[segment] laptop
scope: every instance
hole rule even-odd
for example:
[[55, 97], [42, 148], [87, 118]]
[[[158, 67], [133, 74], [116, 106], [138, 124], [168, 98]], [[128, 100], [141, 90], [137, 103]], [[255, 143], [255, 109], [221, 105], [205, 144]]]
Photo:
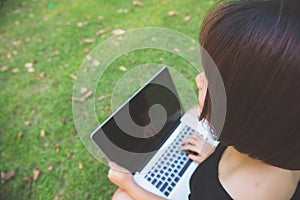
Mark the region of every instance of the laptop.
[[180, 151], [181, 142], [192, 133], [200, 134], [206, 140], [216, 147], [218, 143], [213, 139], [209, 133], [209, 128], [203, 123], [199, 122], [197, 115], [185, 113], [169, 71], [167, 67], [162, 67], [153, 77], [106, 120], [91, 134], [91, 139], [109, 160], [113, 161], [132, 172], [136, 183], [146, 190], [164, 198], [177, 200], [187, 199], [190, 192], [189, 185], [189, 181], [191, 176], [199, 164], [194, 162], [187, 157], [187, 153]]

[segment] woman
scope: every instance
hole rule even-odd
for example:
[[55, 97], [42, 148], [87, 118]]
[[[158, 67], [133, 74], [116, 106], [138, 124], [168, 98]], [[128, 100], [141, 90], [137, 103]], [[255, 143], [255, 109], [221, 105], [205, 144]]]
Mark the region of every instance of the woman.
[[[200, 138], [196, 140], [189, 138], [185, 140], [182, 150], [196, 151], [203, 158], [209, 157], [203, 161], [199, 156], [188, 156], [193, 160], [202, 162], [192, 176], [190, 183], [191, 194], [186, 199], [237, 199], [248, 200], [256, 199], [271, 200], [300, 199], [300, 158], [298, 154], [300, 150], [300, 95], [299, 91], [300, 83], [300, 4], [298, 0], [271, 0], [267, 1], [251, 0], [222, 2], [212, 9], [204, 21], [200, 35], [200, 42], [204, 49], [208, 52], [215, 62], [223, 79], [227, 98], [227, 109], [225, 123], [219, 139], [220, 143], [211, 156], [205, 155], [199, 150]], [[109, 179], [119, 187], [112, 199], [149, 199], [153, 200], [161, 198], [140, 188], [132, 179], [132, 175], [114, 163], [110, 163]], [[203, 97], [199, 94], [199, 102], [205, 101], [201, 117], [210, 121], [211, 108], [215, 103], [208, 93]], [[196, 81], [201, 95], [206, 92], [203, 86], [204, 79], [198, 76]], [[214, 84], [209, 78], [210, 71], [203, 59], [204, 71], [208, 77], [208, 84]]]

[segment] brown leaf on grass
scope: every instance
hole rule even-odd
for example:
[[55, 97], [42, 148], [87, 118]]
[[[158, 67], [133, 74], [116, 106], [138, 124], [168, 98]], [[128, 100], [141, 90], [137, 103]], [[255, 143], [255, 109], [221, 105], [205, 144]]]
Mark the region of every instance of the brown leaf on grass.
[[39, 178], [41, 171], [39, 170], [33, 170], [33, 181], [35, 181]]
[[126, 9], [120, 8], [122, 9], [118, 9], [117, 12], [117, 13], [122, 14], [127, 14], [128, 13], [128, 9]]
[[7, 59], [11, 59], [12, 58], [12, 54], [10, 53], [7, 54]]
[[80, 170], [83, 169], [83, 164], [80, 162], [79, 161], [78, 167]]
[[87, 44], [95, 43], [96, 41], [96, 39], [94, 38], [86, 38], [82, 41]]
[[57, 55], [61, 52], [58, 50], [54, 50], [52, 53], [52, 55]]
[[177, 12], [175, 11], [169, 11], [168, 14], [168, 16], [172, 17], [177, 16]]
[[14, 68], [12, 71], [12, 73], [16, 74], [17, 72], [18, 74], [19, 70], [18, 68]]
[[43, 128], [40, 133], [41, 140], [42, 138], [43, 140], [46, 136], [46, 132]]
[[34, 181], [33, 180], [32, 177], [28, 177], [28, 176], [24, 178], [25, 181], [30, 183]]
[[124, 66], [119, 66], [119, 70], [122, 71], [126, 71], [128, 69]]
[[100, 101], [101, 101], [107, 98], [109, 96], [102, 95], [98, 97], [97, 100]]
[[1, 69], [1, 71], [5, 71], [9, 69], [9, 66], [3, 66]]
[[108, 28], [98, 30], [96, 33], [97, 36], [99, 36], [110, 31], [110, 27], [106, 27]]
[[61, 122], [64, 126], [66, 123], [66, 119], [64, 117], [62, 120], [61, 118]]
[[83, 103], [93, 95], [93, 91], [87, 91], [83, 97], [79, 98], [76, 97], [72, 97], [72, 101], [77, 102]]
[[26, 70], [30, 73], [34, 73], [35, 71], [35, 69], [33, 68], [29, 68]]
[[136, 0], [132, 1], [132, 4], [136, 6], [143, 7], [144, 5], [144, 3]]
[[56, 152], [59, 152], [61, 147], [60, 146], [59, 144], [56, 144], [55, 147]]
[[25, 120], [24, 125], [29, 126], [33, 123], [30, 121], [26, 121]]
[[79, 22], [76, 24], [78, 25], [76, 26], [80, 28], [83, 27], [84, 23], [83, 25], [83, 22]]
[[1, 179], [3, 184], [7, 181], [13, 178], [16, 174], [17, 170], [15, 169], [13, 170], [11, 170], [7, 172], [2, 172], [1, 175]]
[[89, 48], [84, 48], [83, 51], [84, 53], [88, 53], [90, 51]]
[[77, 77], [73, 74], [70, 74], [70, 77], [75, 80], [76, 80]]
[[189, 21], [191, 18], [192, 17], [188, 15], [184, 17], [184, 21]]
[[6, 156], [5, 152], [2, 152], [1, 155], [2, 159], [3, 158]]
[[181, 52], [180, 51], [180, 49], [178, 48], [174, 48], [173, 51], [177, 53]]
[[31, 62], [27, 63], [26, 62], [24, 66], [27, 68], [32, 68], [33, 67], [33, 63]]
[[40, 78], [44, 78], [45, 76], [45, 72], [41, 72], [39, 75]]
[[125, 30], [121, 29], [116, 29], [112, 31], [112, 34], [115, 35], [123, 35], [127, 32]]
[[97, 67], [98, 66], [100, 65], [100, 61], [96, 60], [94, 60], [93, 63], [93, 65]]
[[59, 196], [57, 195], [55, 195], [54, 198], [54, 200], [59, 200]]
[[36, 110], [32, 110], [31, 112], [33, 115], [37, 114], [37, 111]]
[[105, 18], [102, 16], [98, 16], [98, 20], [103, 20]]
[[51, 164], [48, 168], [48, 171], [52, 171], [53, 170], [53, 166]]

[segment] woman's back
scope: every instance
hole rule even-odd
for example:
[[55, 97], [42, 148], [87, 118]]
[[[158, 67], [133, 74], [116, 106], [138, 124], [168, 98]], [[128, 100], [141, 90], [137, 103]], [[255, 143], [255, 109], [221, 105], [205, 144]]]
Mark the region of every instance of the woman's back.
[[231, 147], [226, 148], [225, 146], [219, 145], [214, 153], [205, 161], [201, 164], [191, 179], [191, 190], [190, 199], [203, 199], [207, 200], [214, 199], [220, 199], [224, 200], [229, 199], [234, 199], [253, 200], [251, 199], [278, 200], [290, 199], [297, 200], [300, 196], [300, 188], [298, 184], [299, 176], [299, 172], [294, 173], [289, 170], [285, 170], [265, 164], [261, 162], [248, 157], [245, 155], [238, 152]]

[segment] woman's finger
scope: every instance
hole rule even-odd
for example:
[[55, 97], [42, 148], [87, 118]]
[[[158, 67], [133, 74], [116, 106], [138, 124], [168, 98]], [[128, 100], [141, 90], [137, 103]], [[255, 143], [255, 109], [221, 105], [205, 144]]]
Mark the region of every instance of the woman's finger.
[[184, 146], [183, 146], [179, 149], [182, 151], [191, 151], [196, 153], [199, 154], [201, 153], [201, 149], [198, 147], [194, 145], [189, 144]]
[[197, 146], [202, 145], [200, 144], [204, 141], [203, 139], [200, 135], [196, 134], [193, 134], [189, 136], [180, 143], [183, 145], [191, 144]]
[[128, 170], [120, 166], [116, 163], [112, 161], [109, 162], [109, 167], [113, 170], [115, 170], [119, 172], [128, 173], [130, 173]]
[[206, 157], [204, 157], [200, 155], [189, 154], [188, 156], [189, 158], [190, 159], [196, 162], [200, 163], [204, 161]]

